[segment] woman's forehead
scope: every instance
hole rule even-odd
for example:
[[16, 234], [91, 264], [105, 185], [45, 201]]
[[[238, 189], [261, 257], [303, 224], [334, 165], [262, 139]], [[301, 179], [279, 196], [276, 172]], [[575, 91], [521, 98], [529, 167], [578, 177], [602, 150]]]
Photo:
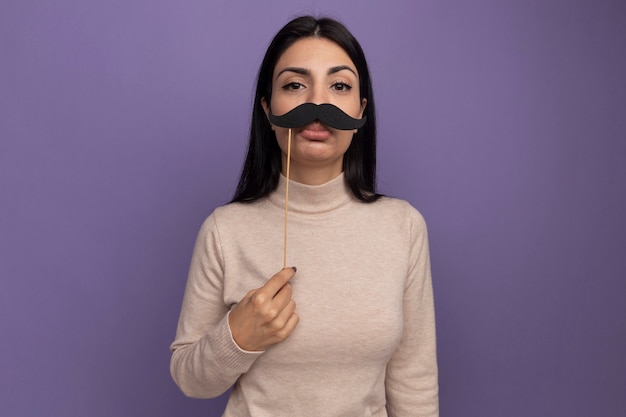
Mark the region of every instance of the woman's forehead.
[[290, 67], [308, 70], [328, 70], [332, 68], [343, 67], [348, 67], [358, 76], [356, 67], [351, 59], [344, 49], [334, 42], [325, 38], [313, 37], [306, 37], [298, 40], [285, 50], [278, 60], [274, 70], [274, 79], [282, 71], [286, 68]]

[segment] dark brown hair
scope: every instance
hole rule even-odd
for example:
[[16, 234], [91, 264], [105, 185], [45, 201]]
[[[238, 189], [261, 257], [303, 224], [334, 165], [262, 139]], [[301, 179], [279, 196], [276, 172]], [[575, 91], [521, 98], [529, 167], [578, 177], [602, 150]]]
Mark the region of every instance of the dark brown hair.
[[266, 196], [277, 188], [281, 170], [281, 152], [274, 133], [261, 105], [263, 96], [269, 105], [271, 100], [273, 71], [280, 57], [297, 40], [308, 37], [318, 37], [333, 41], [343, 49], [355, 64], [359, 77], [359, 88], [361, 99], [365, 98], [367, 102], [364, 114], [368, 119], [364, 127], [358, 130], [343, 158], [343, 165], [345, 181], [356, 198], [365, 202], [373, 202], [381, 196], [375, 192], [376, 156], [376, 129], [375, 106], [368, 66], [361, 46], [344, 25], [331, 18], [317, 18], [310, 16], [302, 16], [292, 20], [275, 35], [266, 52], [258, 73], [253, 109], [248, 150], [238, 185], [232, 202], [250, 202]]

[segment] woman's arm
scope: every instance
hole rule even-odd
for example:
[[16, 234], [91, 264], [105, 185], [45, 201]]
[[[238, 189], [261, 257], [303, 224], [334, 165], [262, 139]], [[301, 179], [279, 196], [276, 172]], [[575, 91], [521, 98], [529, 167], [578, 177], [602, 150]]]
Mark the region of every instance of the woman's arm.
[[411, 226], [410, 249], [410, 262], [403, 301], [404, 329], [400, 345], [387, 365], [386, 387], [387, 405], [391, 417], [435, 417], [439, 416], [438, 395], [438, 372], [436, 356], [436, 343], [434, 305], [426, 225], [421, 215], [413, 209]]
[[233, 385], [239, 376], [247, 371], [262, 352], [248, 352], [239, 348], [232, 337], [228, 323], [229, 306], [225, 304], [223, 297], [224, 264], [222, 256], [219, 232], [213, 213], [204, 223], [198, 235], [193, 254], [175, 339], [171, 346], [172, 353], [170, 367], [171, 375], [178, 386], [186, 395], [196, 398], [211, 398], [220, 395]]
[[240, 376], [246, 372], [265, 349], [284, 340], [291, 334], [298, 322], [291, 286], [288, 282], [295, 274], [295, 268], [285, 268], [277, 273], [260, 288], [250, 290], [239, 302], [232, 307], [226, 304], [224, 294], [224, 262], [221, 249], [219, 230], [213, 213], [201, 228], [194, 251], [175, 341], [172, 345], [171, 372], [173, 379], [186, 395], [199, 398], [211, 398], [219, 395], [228, 389]]

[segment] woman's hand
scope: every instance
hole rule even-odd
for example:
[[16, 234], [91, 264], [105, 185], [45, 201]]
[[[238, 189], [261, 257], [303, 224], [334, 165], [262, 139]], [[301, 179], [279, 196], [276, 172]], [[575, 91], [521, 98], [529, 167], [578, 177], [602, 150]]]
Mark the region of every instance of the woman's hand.
[[280, 271], [267, 281], [263, 287], [249, 291], [244, 297], [232, 310], [229, 315], [229, 324], [234, 340], [240, 348], [249, 351], [261, 351], [286, 339], [293, 331], [299, 320], [298, 315], [294, 313], [296, 304], [292, 298], [292, 287], [289, 281], [295, 275], [296, 267], [290, 267]]

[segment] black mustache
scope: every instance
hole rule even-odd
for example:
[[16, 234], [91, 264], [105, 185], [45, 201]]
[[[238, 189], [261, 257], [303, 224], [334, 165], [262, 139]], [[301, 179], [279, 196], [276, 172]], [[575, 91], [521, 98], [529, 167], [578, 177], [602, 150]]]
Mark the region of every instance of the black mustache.
[[314, 122], [317, 120], [326, 125], [339, 130], [351, 130], [363, 127], [366, 122], [366, 117], [359, 119], [354, 119], [339, 108], [331, 104], [327, 103], [317, 105], [313, 103], [305, 103], [298, 106], [281, 116], [275, 116], [270, 112], [268, 117], [271, 123], [277, 126], [285, 128], [296, 128], [305, 126]]

